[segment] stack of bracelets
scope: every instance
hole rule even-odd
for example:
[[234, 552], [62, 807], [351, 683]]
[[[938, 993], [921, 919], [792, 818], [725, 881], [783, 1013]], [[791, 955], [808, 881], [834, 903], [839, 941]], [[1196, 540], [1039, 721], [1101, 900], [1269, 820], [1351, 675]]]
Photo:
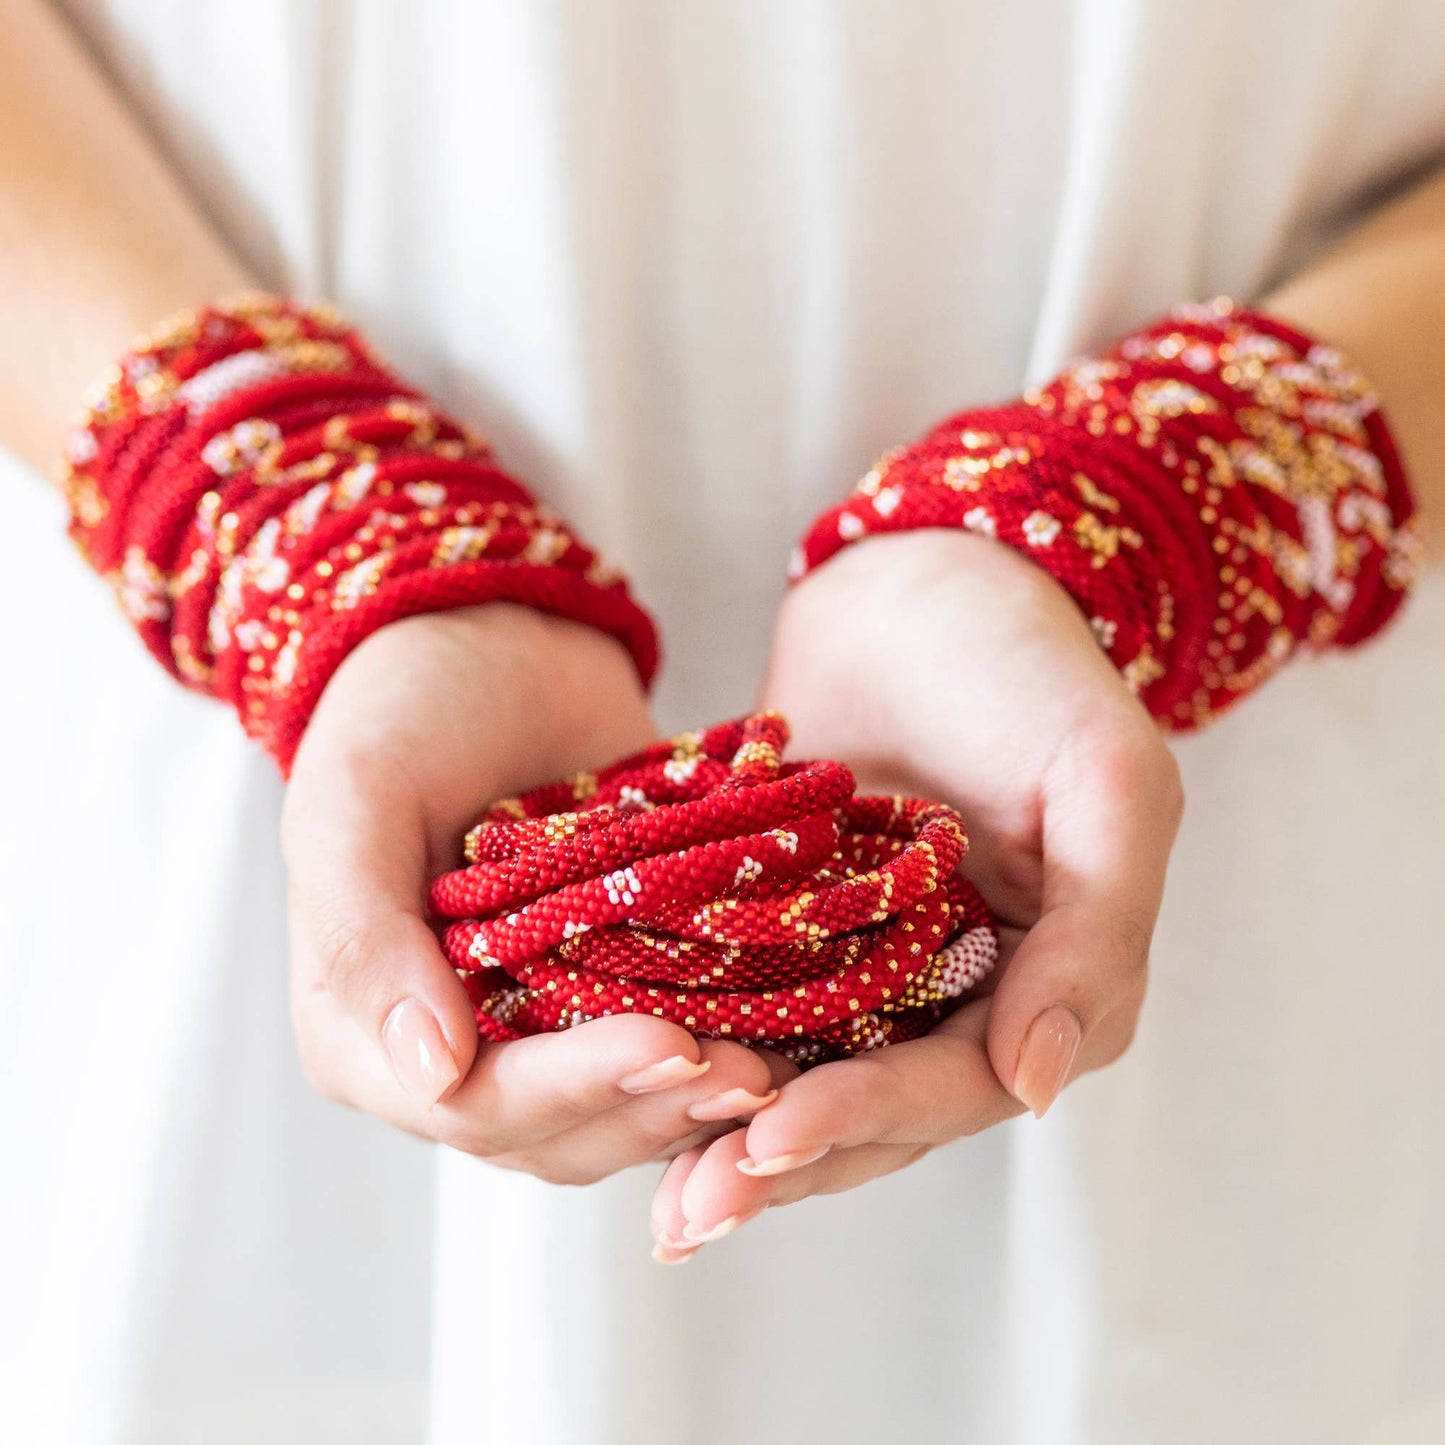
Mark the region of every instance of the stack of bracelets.
[[[285, 772], [324, 685], [352, 648], [390, 620], [503, 599], [590, 624], [623, 642], [646, 684], [658, 665], [655, 629], [623, 581], [495, 464], [485, 446], [391, 374], [331, 311], [254, 294], [177, 318], [137, 344], [99, 383], [67, 445], [72, 533], [155, 655], [184, 683], [230, 702]], [[1044, 567], [1075, 600], [1125, 681], [1164, 727], [1192, 729], [1258, 685], [1300, 647], [1351, 646], [1381, 629], [1412, 582], [1419, 550], [1409, 489], [1376, 398], [1340, 355], [1278, 322], [1223, 301], [1183, 308], [1012, 404], [962, 413], [877, 463], [849, 499], [816, 520], [795, 557], [795, 581], [870, 533], [959, 527], [1015, 548]], [[602, 770], [492, 805], [465, 840], [466, 866], [436, 880], [430, 901], [487, 1040], [507, 1040], [618, 1012], [649, 1012], [698, 1033], [778, 1049], [805, 1065], [924, 1033], [994, 965], [998, 939], [984, 902], [955, 870], [968, 845], [960, 817], [940, 803], [854, 796], [852, 775], [839, 762], [782, 762], [786, 724], [768, 713], [681, 736]]]
[[1012, 546], [1045, 568], [1077, 602], [1106, 652], [1155, 718], [1165, 727], [1185, 731], [1206, 722], [1268, 677], [1300, 646], [1352, 645], [1376, 633], [1396, 611], [1415, 573], [1419, 548], [1409, 487], [1375, 396], [1339, 353], [1274, 320], [1221, 300], [1179, 309], [1012, 404], [965, 412], [946, 420], [919, 441], [882, 457], [849, 499], [816, 520], [793, 559], [795, 580], [862, 536], [923, 528], [964, 528]]
[[286, 770], [322, 689], [344, 657], [373, 630], [405, 616], [505, 599], [590, 624], [622, 640], [646, 683], [659, 661], [655, 630], [620, 578], [495, 463], [486, 446], [381, 366], [358, 334], [329, 310], [256, 293], [173, 318], [143, 339], [93, 387], [84, 419], [68, 436], [65, 488], [74, 537], [93, 567], [111, 580], [123, 609], [155, 656], [181, 681], [233, 704], [246, 728]]
[[430, 893], [433, 912], [456, 921], [444, 933], [444, 949], [466, 981], [484, 1038], [501, 1039], [565, 1028], [605, 1014], [644, 1011], [706, 1036], [772, 1046], [804, 1065], [919, 1035], [994, 965], [998, 942], [987, 907], [955, 870], [968, 845], [960, 817], [945, 805], [895, 797], [856, 797], [851, 772], [836, 761], [782, 763], [787, 725], [773, 712], [674, 738], [605, 769], [492, 805], [465, 839], [467, 867], [438, 878]]

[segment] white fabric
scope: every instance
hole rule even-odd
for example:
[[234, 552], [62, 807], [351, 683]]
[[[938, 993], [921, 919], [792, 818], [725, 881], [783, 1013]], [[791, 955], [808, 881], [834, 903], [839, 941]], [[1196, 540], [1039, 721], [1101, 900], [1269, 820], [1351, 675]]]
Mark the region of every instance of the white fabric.
[[[28, 1442], [690, 1442], [907, 1439], [1049, 1445], [1240, 1441], [1411, 1445], [1445, 1438], [1445, 1060], [1440, 1052], [1445, 578], [1432, 576], [1399, 628], [1371, 650], [1298, 668], [1182, 753], [1190, 798], [1139, 1042], [1124, 1063], [1074, 1089], [1045, 1123], [1002, 1128], [866, 1190], [769, 1216], [678, 1272], [648, 1262], [643, 1172], [586, 1192], [562, 1192], [472, 1164], [429, 1152], [307, 1094], [289, 1042], [275, 782], [220, 710], [181, 695], [150, 665], [62, 540], [57, 506], [26, 477], [2, 477], [21, 519], [4, 540], [3, 854], [0, 879], [0, 1435]], [[665, 725], [729, 716], [750, 702], [791, 539], [879, 452], [953, 407], [998, 397], [1177, 299], [1223, 291], [1249, 297], [1445, 147], [1445, 13], [1436, 0], [1139, 1], [554, 0], [550, 3], [65, 0], [69, 11], [210, 210], [268, 283], [336, 297], [404, 368], [491, 431], [509, 462], [633, 570], [668, 626]]]

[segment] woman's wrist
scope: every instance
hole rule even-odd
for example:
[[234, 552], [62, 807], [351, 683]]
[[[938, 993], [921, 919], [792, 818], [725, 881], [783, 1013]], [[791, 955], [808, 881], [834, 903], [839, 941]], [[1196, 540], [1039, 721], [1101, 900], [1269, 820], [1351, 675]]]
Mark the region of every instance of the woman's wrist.
[[[866, 706], [871, 716], [852, 720], [857, 730], [876, 740], [876, 752], [864, 762], [887, 775], [907, 771], [913, 762], [914, 740], [929, 703], [911, 688], [880, 686], [879, 667], [905, 678], [936, 677], [940, 688], [954, 684], [956, 668], [981, 655], [1007, 660], [1033, 694], [1032, 673], [1057, 674], [1063, 658], [1069, 660], [1069, 686], [1095, 706], [1101, 698], [1112, 701], [1120, 724], [1152, 729], [1147, 716], [1103, 650], [1074, 599], [1057, 580], [1030, 559], [992, 539], [961, 530], [928, 527], [915, 532], [879, 534], [843, 550], [790, 589], [781, 607], [772, 672], [765, 695], [790, 716], [812, 716], [814, 696], [826, 696], [840, 715]], [[955, 639], [952, 647], [940, 646], [941, 629]]]
[[[401, 768], [416, 795], [432, 800], [427, 839], [437, 868], [453, 863], [458, 838], [479, 807], [490, 799], [602, 762], [645, 745], [655, 736], [647, 696], [628, 653], [617, 641], [583, 624], [502, 602], [403, 619], [377, 630], [359, 644], [341, 664], [322, 693], [296, 755], [292, 781], [320, 771]], [[487, 778], [486, 797], [454, 795], [458, 771]]]
[[[586, 625], [505, 601], [405, 618], [375, 631], [355, 648], [333, 675], [312, 716], [314, 729], [344, 714], [346, 731], [360, 749], [395, 751], [398, 737], [414, 737], [419, 768], [441, 734], [461, 745], [476, 734], [475, 721], [488, 719], [486, 748], [514, 787], [528, 766], [540, 767], [546, 777], [611, 756], [614, 736], [630, 744], [651, 730], [649, 701], [630, 656], [620, 642]], [[414, 705], [418, 674], [426, 673], [428, 689], [446, 692], [447, 706], [418, 712]]]

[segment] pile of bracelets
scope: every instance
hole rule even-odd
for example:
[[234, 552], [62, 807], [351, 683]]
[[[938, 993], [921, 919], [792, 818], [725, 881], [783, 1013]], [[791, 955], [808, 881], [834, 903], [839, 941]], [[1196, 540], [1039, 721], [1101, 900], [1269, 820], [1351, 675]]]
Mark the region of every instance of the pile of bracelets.
[[173, 318], [143, 339], [92, 388], [85, 417], [67, 438], [65, 490], [75, 538], [91, 564], [111, 581], [124, 611], [156, 657], [184, 683], [227, 701], [286, 771], [323, 686], [351, 649], [378, 627], [410, 615], [504, 599], [589, 624], [621, 640], [646, 684], [658, 665], [654, 626], [618, 576], [496, 464], [485, 445], [390, 373], [332, 310], [253, 293]]
[[782, 762], [787, 726], [777, 713], [764, 713], [680, 736], [607, 767], [492, 805], [465, 839], [467, 866], [441, 876], [431, 888], [431, 909], [447, 920], [443, 948], [466, 982], [483, 1038], [499, 1041], [564, 1028], [616, 1012], [649, 1013], [697, 1034], [774, 1048], [804, 1066], [918, 1036], [993, 968], [998, 936], [978, 892], [954, 870], [968, 848], [961, 818], [945, 805], [898, 797], [855, 797], [853, 774], [837, 762]]
[[1386, 423], [1369, 387], [1338, 352], [1273, 319], [1220, 300], [1181, 308], [1012, 404], [962, 413], [876, 463], [850, 498], [815, 521], [793, 560], [795, 581], [862, 536], [923, 528], [962, 528], [1006, 543], [1045, 567], [1077, 601], [1100, 643], [1150, 712], [1166, 727], [1185, 731], [1208, 721], [1267, 678], [1299, 647], [1349, 646], [1375, 634], [1393, 615], [1415, 575], [1420, 547], [1409, 489]]

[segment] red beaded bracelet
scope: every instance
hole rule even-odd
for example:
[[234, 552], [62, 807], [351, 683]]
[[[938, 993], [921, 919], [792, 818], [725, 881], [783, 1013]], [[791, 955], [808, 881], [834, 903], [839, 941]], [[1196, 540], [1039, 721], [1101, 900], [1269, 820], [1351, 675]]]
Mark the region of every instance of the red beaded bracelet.
[[492, 805], [466, 839], [467, 866], [440, 877], [431, 888], [431, 909], [448, 920], [443, 948], [468, 985], [482, 1037], [499, 1041], [567, 1027], [615, 1012], [644, 1012], [701, 1034], [775, 1048], [806, 1065], [923, 1034], [995, 964], [998, 940], [991, 918], [977, 891], [954, 871], [968, 844], [960, 817], [944, 805], [903, 798], [854, 797], [852, 773], [834, 762], [782, 762], [787, 726], [776, 713], [765, 713], [676, 738], [605, 768]]
[[158, 659], [184, 683], [230, 702], [285, 772], [322, 689], [346, 655], [376, 628], [410, 615], [505, 599], [589, 624], [620, 639], [646, 685], [657, 669], [658, 649], [654, 625], [618, 576], [496, 464], [486, 446], [380, 365], [359, 335], [328, 309], [250, 293], [173, 318], [142, 340], [92, 388], [85, 418], [68, 436], [65, 487], [75, 539], [92, 565], [112, 582], [124, 611]]
[[1391, 618], [1414, 579], [1420, 548], [1409, 487], [1377, 398], [1340, 353], [1279, 322], [1221, 300], [1181, 308], [1012, 404], [956, 414], [915, 443], [882, 457], [846, 501], [817, 518], [794, 557], [792, 576], [797, 581], [845, 546], [872, 533], [956, 526], [1005, 542], [1041, 564], [1072, 594], [1126, 681], [1163, 725], [1183, 731], [1207, 721], [1263, 681], [1300, 647], [1350, 646], [1373, 635]]

